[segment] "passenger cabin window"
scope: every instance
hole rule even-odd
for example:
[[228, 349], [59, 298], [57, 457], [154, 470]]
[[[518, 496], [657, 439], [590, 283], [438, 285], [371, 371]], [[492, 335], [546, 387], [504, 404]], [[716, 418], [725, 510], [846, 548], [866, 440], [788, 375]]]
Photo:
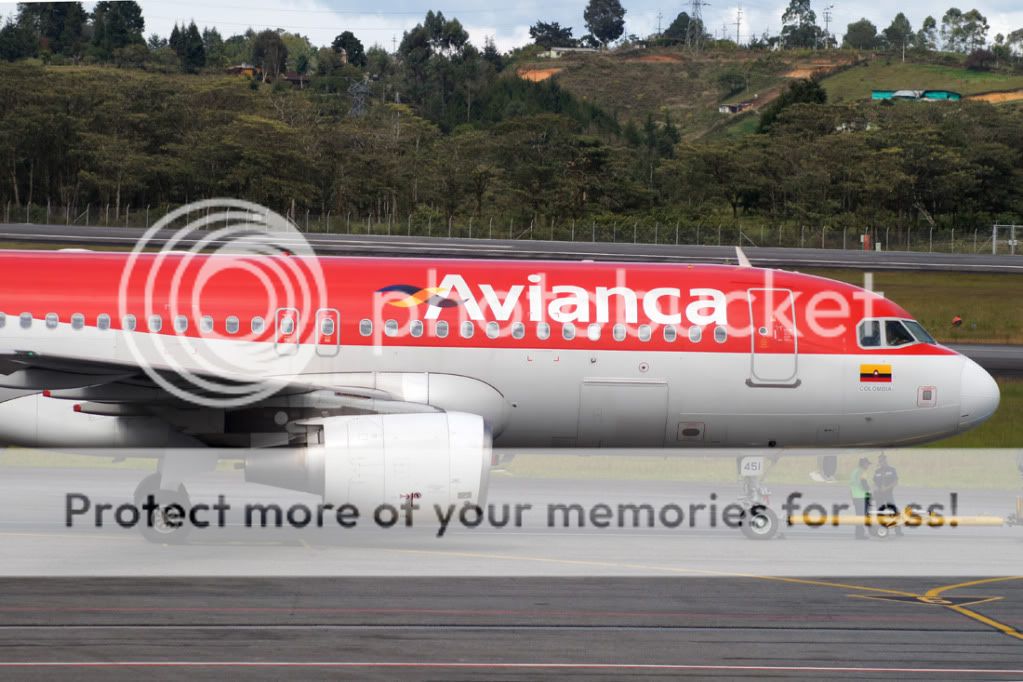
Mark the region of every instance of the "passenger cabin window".
[[537, 323], [537, 338], [540, 340], [545, 340], [549, 339], [550, 335], [550, 324], [543, 322]]
[[486, 330], [486, 334], [489, 339], [497, 339], [500, 333], [500, 329], [498, 323], [495, 321], [491, 321], [487, 323]]
[[562, 335], [564, 340], [573, 340], [576, 335], [576, 329], [573, 323], [565, 323], [562, 328]]
[[881, 325], [880, 321], [874, 320], [866, 320], [860, 323], [858, 330], [860, 346], [866, 348], [879, 347], [882, 345], [881, 336]]
[[125, 331], [133, 331], [137, 328], [136, 316], [129, 314], [122, 317], [122, 329]]
[[435, 325], [435, 335], [439, 338], [443, 339], [448, 337], [449, 331], [449, 324], [445, 321], [438, 321]]
[[613, 328], [612, 333], [613, 339], [617, 342], [621, 342], [625, 340], [627, 336], [627, 327], [623, 324], [615, 324]]
[[469, 321], [463, 321], [460, 326], [460, 331], [462, 338], [469, 339], [473, 337], [475, 330], [475, 326], [473, 322]]
[[671, 325], [663, 327], [663, 336], [665, 342], [672, 343], [676, 341], [677, 337], [677, 328]]
[[85, 327], [85, 318], [84, 314], [78, 313], [74, 313], [71, 318], [71, 325], [74, 330], [79, 330]]
[[111, 326], [111, 319], [110, 315], [106, 314], [100, 314], [97, 318], [97, 329], [104, 331], [109, 330]]
[[361, 319], [359, 325], [359, 332], [361, 336], [366, 337], [371, 336], [373, 331], [373, 322], [369, 319]]
[[600, 340], [601, 332], [601, 324], [593, 323], [588, 326], [587, 331], [587, 336], [589, 340], [595, 342]]
[[200, 331], [205, 334], [213, 333], [214, 328], [214, 321], [212, 316], [208, 315], [203, 315], [200, 320]]
[[397, 337], [399, 330], [399, 326], [397, 321], [393, 319], [390, 319], [385, 322], [384, 328], [384, 332], [387, 337]]
[[335, 329], [334, 320], [330, 318], [324, 318], [321, 322], [321, 335], [326, 336], [333, 336]]
[[0, 313], [0, 328], [3, 328], [6, 324], [6, 314], [4, 313]]
[[642, 342], [650, 342], [652, 334], [650, 326], [644, 324], [639, 326], [638, 331], [639, 340]]
[[265, 328], [265, 321], [263, 317], [259, 316], [256, 316], [251, 319], [250, 328], [253, 334], [258, 335], [263, 333]]
[[694, 326], [689, 328], [688, 335], [689, 340], [693, 343], [697, 343], [701, 342], [702, 338], [702, 327]]
[[517, 340], [523, 339], [525, 335], [525, 328], [524, 324], [520, 322], [517, 322], [512, 324], [512, 337]]
[[887, 320], [885, 324], [886, 337], [887, 345], [895, 347], [901, 346], [913, 343], [915, 339], [901, 321], [895, 320]]
[[48, 313], [45, 317], [45, 324], [48, 329], [56, 329], [59, 323], [59, 316], [55, 313]]
[[28, 312], [20, 314], [19, 322], [21, 328], [26, 329], [31, 328], [33, 319], [32, 314]]
[[421, 337], [424, 332], [424, 323], [420, 320], [412, 320], [410, 323], [410, 333], [412, 337], [417, 338]]
[[716, 326], [714, 332], [714, 339], [716, 343], [722, 344], [727, 341], [727, 329], [722, 326]]
[[147, 323], [149, 332], [158, 333], [162, 330], [162, 320], [161, 316], [157, 315], [150, 315]]
[[286, 335], [290, 335], [294, 333], [295, 327], [295, 323], [294, 318], [289, 315], [285, 315], [280, 320], [280, 333]]
[[238, 317], [234, 316], [228, 316], [225, 321], [225, 329], [228, 334], [234, 335], [238, 333], [240, 328], [240, 322]]
[[188, 326], [188, 318], [183, 315], [179, 315], [174, 317], [174, 329], [176, 333], [181, 334], [187, 332]]

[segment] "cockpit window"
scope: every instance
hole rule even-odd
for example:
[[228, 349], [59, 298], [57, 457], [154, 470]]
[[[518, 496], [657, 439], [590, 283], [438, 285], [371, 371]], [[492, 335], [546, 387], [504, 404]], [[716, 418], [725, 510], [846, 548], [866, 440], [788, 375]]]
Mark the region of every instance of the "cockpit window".
[[864, 320], [859, 326], [859, 342], [861, 346], [865, 348], [878, 347], [882, 346], [880, 321], [874, 320]]
[[936, 340], [927, 332], [919, 322], [911, 320], [906, 320], [904, 323], [917, 340], [929, 344], [937, 344]]
[[886, 340], [888, 346], [897, 347], [912, 343], [916, 340], [903, 323], [897, 320], [889, 320], [885, 322]]

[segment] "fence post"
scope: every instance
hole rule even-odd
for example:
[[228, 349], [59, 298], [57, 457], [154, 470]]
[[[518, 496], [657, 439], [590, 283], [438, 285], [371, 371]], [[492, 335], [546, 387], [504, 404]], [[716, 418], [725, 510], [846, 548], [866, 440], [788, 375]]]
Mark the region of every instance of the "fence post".
[[411, 211], [408, 217], [408, 236], [411, 236], [412, 218], [412, 214]]
[[679, 241], [679, 221], [676, 222], [675, 233], [675, 245], [678, 245]]
[[126, 205], [125, 218], [125, 227], [128, 227], [130, 212], [130, 205]]
[[656, 220], [655, 223], [655, 238], [654, 245], [658, 244], [658, 238], [659, 224]]
[[591, 220], [591, 243], [595, 243], [595, 221]]
[[474, 217], [475, 216], [470, 216], [470, 218], [468, 230], [468, 236], [471, 240], [472, 236], [472, 225]]
[[47, 198], [46, 217], [46, 224], [50, 224], [51, 205], [51, 201], [49, 197]]
[[10, 201], [8, 201], [5, 206], [5, 215], [4, 222], [9, 224], [10, 220]]
[[933, 252], [933, 226], [929, 228], [929, 252]]
[[950, 253], [954, 254], [955, 252], [955, 228], [953, 227], [951, 231]]
[[847, 227], [843, 227], [843, 244], [842, 248], [843, 250], [847, 250], [847, 233], [848, 229]]
[[70, 203], [67, 203], [65, 207], [65, 224], [68, 225], [70, 224]]
[[805, 225], [801, 225], [801, 229], [800, 248], [804, 248], [805, 246]]
[[305, 230], [308, 234], [309, 230], [309, 225], [310, 209], [307, 208], [305, 215]]
[[633, 243], [636, 244], [637, 242], [638, 223], [637, 219], [634, 223], [634, 236]]
[[25, 222], [27, 223], [31, 223], [31, 217], [30, 212], [31, 208], [31, 204], [30, 202], [26, 204], [26, 217]]
[[493, 239], [493, 218], [492, 216], [489, 220], [489, 239]]
[[326, 232], [329, 233], [331, 232], [331, 210], [328, 210], [326, 216]]
[[448, 238], [451, 238], [452, 234], [452, 228], [453, 216], [449, 216], [448, 225]]
[[975, 229], [974, 238], [974, 253], [978, 253], [978, 231], [979, 230]]
[[722, 226], [723, 225], [719, 224], [717, 234], [718, 238], [717, 240], [718, 242], [718, 246], [721, 246], [722, 240]]
[[571, 237], [571, 241], [574, 242], [575, 240], [575, 227], [576, 223], [575, 219], [572, 220]]

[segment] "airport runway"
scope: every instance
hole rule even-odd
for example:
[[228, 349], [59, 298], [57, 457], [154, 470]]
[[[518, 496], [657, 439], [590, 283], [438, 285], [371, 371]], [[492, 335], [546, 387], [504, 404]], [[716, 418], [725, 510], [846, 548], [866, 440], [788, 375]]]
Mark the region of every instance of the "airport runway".
[[[735, 248], [731, 246], [700, 246], [665, 244], [606, 243], [398, 236], [329, 234], [310, 233], [304, 236], [319, 254], [408, 257], [449, 257], [560, 260], [593, 260], [610, 261], [736, 263]], [[998, 273], [1023, 273], [1023, 258], [985, 254], [947, 254], [916, 252], [866, 252], [857, 250], [744, 247], [744, 251], [755, 266], [778, 268], [845, 268], [869, 270], [909, 270]], [[26, 224], [0, 224], [0, 241], [24, 243], [72, 245], [78, 247], [132, 247], [143, 233], [142, 229]], [[176, 248], [189, 248], [195, 241], [182, 240]]]
[[[1023, 543], [1020, 529], [977, 529], [952, 543], [946, 555], [935, 556], [919, 534], [892, 541], [855, 543], [846, 529], [823, 529], [819, 545], [810, 530], [792, 530], [787, 540], [750, 544], [721, 530], [699, 529], [685, 542], [660, 529], [627, 541], [599, 533], [541, 533], [529, 526], [509, 536], [467, 534], [450, 545], [428, 547], [423, 541], [381, 543], [354, 536], [321, 543], [313, 536], [289, 540], [201, 539], [198, 549], [149, 546], [127, 531], [96, 531], [78, 536], [57, 524], [29, 526], [33, 512], [45, 517], [51, 496], [65, 486], [118, 502], [142, 474], [129, 471], [0, 469], [0, 570], [39, 563], [34, 575], [66, 573], [68, 577], [0, 577], [0, 678], [221, 679], [228, 674], [256, 679], [548, 679], [556, 674], [619, 680], [626, 675], [668, 678], [903, 679], [1023, 679], [1023, 579], [1009, 574], [937, 575], [943, 558], [965, 568], [971, 559], [1017, 565]], [[495, 477], [493, 500], [629, 500], [634, 501], [705, 500], [713, 485], [657, 482], [577, 482]], [[811, 552], [837, 556], [851, 548], [868, 560], [870, 573], [797, 574], [774, 574], [770, 561]], [[145, 552], [185, 575], [157, 577], [93, 577], [105, 553], [138, 563]], [[621, 569], [662, 562], [661, 574], [593, 575], [597, 554], [618, 542], [628, 542]], [[193, 499], [209, 498], [215, 491], [239, 492], [238, 472], [218, 472], [191, 486]], [[963, 493], [971, 513], [1007, 511], [1012, 491]], [[235, 574], [210, 575], [224, 557], [221, 544], [242, 559]], [[733, 573], [716, 572], [704, 554], [727, 552], [739, 568]], [[844, 499], [844, 486], [808, 485], [806, 492], [826, 500]], [[940, 497], [945, 492], [906, 489], [905, 496]], [[389, 564], [373, 575], [381, 556]]]

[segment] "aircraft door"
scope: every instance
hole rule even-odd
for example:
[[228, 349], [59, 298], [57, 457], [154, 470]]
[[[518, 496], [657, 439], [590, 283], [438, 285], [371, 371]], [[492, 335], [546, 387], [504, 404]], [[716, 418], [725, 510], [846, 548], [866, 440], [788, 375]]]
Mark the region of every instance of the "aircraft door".
[[318, 355], [325, 357], [332, 357], [338, 355], [340, 340], [339, 311], [332, 309], [318, 309], [316, 316], [316, 330], [317, 340], [316, 351]]
[[798, 337], [793, 292], [787, 289], [748, 289], [752, 331], [751, 342], [751, 372], [747, 384], [751, 386], [775, 386], [794, 387], [800, 384], [798, 377]]
[[300, 324], [299, 313], [296, 308], [280, 308], [275, 312], [274, 345], [277, 355], [293, 355], [297, 353], [300, 340]]

